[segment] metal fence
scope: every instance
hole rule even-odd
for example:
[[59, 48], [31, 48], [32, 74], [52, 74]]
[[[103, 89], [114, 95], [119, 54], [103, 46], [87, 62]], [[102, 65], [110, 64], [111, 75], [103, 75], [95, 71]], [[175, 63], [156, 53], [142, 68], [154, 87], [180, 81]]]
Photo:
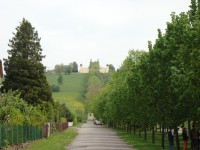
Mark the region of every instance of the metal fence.
[[34, 126], [20, 125], [16, 125], [0, 124], [0, 149], [3, 147], [10, 145], [16, 145], [24, 143], [28, 141], [33, 141], [38, 139], [42, 139], [43, 137], [47, 138], [53, 133], [53, 129], [54, 130], [61, 132], [67, 129], [68, 127], [68, 122], [64, 122], [66, 123], [46, 123], [42, 126]]
[[3, 146], [11, 145], [20, 144], [24, 143], [28, 141], [33, 141], [39, 139], [41, 139], [43, 136], [42, 127], [35, 126], [17, 125], [11, 125], [3, 124], [5, 125], [0, 124], [0, 148], [5, 147]]

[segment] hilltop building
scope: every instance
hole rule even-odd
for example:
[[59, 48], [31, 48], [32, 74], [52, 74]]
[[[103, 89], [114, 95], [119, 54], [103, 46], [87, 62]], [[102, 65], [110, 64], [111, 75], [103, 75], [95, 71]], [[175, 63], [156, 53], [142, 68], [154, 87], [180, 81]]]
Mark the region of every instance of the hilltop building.
[[109, 65], [105, 65], [107, 66], [105, 68], [101, 67], [99, 70], [100, 73], [108, 73], [109, 71]]
[[[89, 73], [90, 71], [89, 67], [83, 67], [82, 63], [81, 65], [80, 63], [79, 73]], [[105, 69], [104, 67], [99, 68], [99, 72], [102, 73], [108, 73], [109, 71], [109, 65], [106, 65]], [[97, 59], [97, 62], [92, 62], [92, 60], [90, 60], [90, 65], [93, 63], [97, 63], [99, 66], [99, 62]]]
[[79, 72], [82, 73], [89, 73], [89, 68], [84, 67], [82, 66], [84, 65], [80, 64]]

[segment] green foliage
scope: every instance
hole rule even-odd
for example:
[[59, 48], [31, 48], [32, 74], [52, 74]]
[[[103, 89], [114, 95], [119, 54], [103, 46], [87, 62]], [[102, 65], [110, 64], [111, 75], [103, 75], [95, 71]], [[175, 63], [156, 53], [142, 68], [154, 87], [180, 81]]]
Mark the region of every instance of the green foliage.
[[4, 139], [3, 141], [3, 145], [6, 149], [7, 147], [8, 149], [9, 143], [8, 139]]
[[96, 61], [92, 62], [91, 60], [89, 67], [90, 73], [97, 74], [99, 73], [100, 65], [99, 66], [99, 61]]
[[66, 65], [64, 71], [64, 73], [69, 75], [70, 73], [71, 75], [72, 70], [72, 66], [73, 68], [72, 64], [68, 64], [70, 65]]
[[65, 103], [61, 105], [61, 107], [62, 111], [61, 116], [66, 118], [68, 120], [66, 121], [72, 122], [73, 120], [73, 116], [69, 109], [69, 107], [68, 109]]
[[[154, 45], [150, 42], [148, 44], [149, 52], [135, 51], [133, 50], [129, 52], [129, 56], [125, 59], [121, 67], [112, 77], [110, 81], [102, 91], [96, 100], [95, 109], [95, 114], [110, 122], [120, 123], [125, 121], [128, 122], [132, 122], [142, 127], [153, 127], [160, 123], [166, 128], [172, 128], [176, 129], [179, 125], [188, 120], [199, 121], [199, 113], [200, 103], [199, 99], [200, 95], [200, 87], [199, 89], [200, 81], [200, 40], [200, 22], [199, 20], [200, 16], [199, 12], [200, 8], [199, 1], [193, 0], [191, 2], [191, 10], [186, 13], [181, 13], [177, 15], [174, 13], [171, 14], [171, 21], [167, 23], [167, 27], [164, 34], [158, 28], [158, 37]], [[177, 143], [177, 148], [180, 147], [178, 142]], [[177, 136], [176, 141], [179, 141], [178, 136]]]
[[86, 111], [89, 112], [94, 112], [94, 108], [95, 100], [98, 94], [102, 88], [104, 83], [101, 79], [104, 79], [101, 77], [103, 77], [99, 71], [100, 65], [99, 67], [99, 63], [98, 61], [96, 62], [90, 62], [89, 71], [90, 69], [89, 76], [87, 82], [87, 87], [85, 96], [86, 98]]
[[55, 85], [51, 85], [52, 92], [60, 92], [60, 87]]
[[60, 65], [55, 65], [54, 71], [59, 75], [63, 72], [64, 72], [64, 65], [62, 64]]
[[57, 81], [58, 81], [58, 84], [63, 84], [63, 78], [61, 74], [60, 74]]
[[5, 78], [3, 82], [2, 92], [7, 92], [10, 90], [18, 90], [21, 94], [20, 96], [30, 104], [36, 105], [41, 104], [45, 101], [52, 101], [52, 95], [51, 90], [46, 80], [46, 77], [44, 73], [45, 68], [41, 62], [44, 57], [42, 54], [42, 49], [40, 43], [40, 39], [38, 36], [38, 32], [32, 27], [31, 23], [24, 19], [16, 29], [16, 33], [14, 33], [14, 37], [10, 40], [9, 39], [9, 44], [10, 50], [8, 50], [8, 58], [4, 60], [4, 67], [6, 73]]
[[114, 72], [115, 71], [115, 67], [111, 64], [109, 64], [109, 72]]
[[75, 62], [73, 62], [72, 65], [72, 72], [76, 72], [74, 73], [78, 72], [78, 64]]
[[73, 68], [74, 66], [73, 65], [75, 64], [71, 63], [67, 65], [59, 64], [57, 66], [56, 64], [54, 69], [55, 73], [59, 75], [63, 73], [67, 75], [68, 73], [68, 75], [72, 73], [73, 72]]
[[9, 92], [7, 93], [5, 93], [0, 96], [0, 108], [1, 106], [0, 113], [0, 123], [6, 123], [18, 125], [26, 124], [27, 125], [40, 125], [47, 121], [46, 116], [40, 111], [40, 107], [36, 107], [29, 105], [22, 99], [21, 100], [19, 93], [17, 96], [16, 92], [7, 91]]

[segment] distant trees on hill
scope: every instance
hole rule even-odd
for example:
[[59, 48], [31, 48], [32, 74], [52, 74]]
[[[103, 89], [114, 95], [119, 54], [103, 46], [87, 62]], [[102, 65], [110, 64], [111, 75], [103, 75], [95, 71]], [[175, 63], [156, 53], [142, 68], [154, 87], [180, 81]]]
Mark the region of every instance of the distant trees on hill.
[[75, 62], [73, 62], [72, 65], [72, 72], [78, 72], [78, 64]]
[[109, 66], [109, 72], [114, 72], [115, 71], [115, 67], [111, 64], [107, 65]]
[[93, 63], [91, 60], [89, 67], [90, 74], [91, 73], [99, 73], [100, 66], [99, 61], [94, 61]]
[[[97, 97], [105, 85], [108, 83], [112, 76], [115, 71], [113, 64], [108, 66], [112, 69], [107, 73], [100, 73], [99, 70], [100, 66], [98, 61], [93, 61], [95, 62], [90, 62], [89, 70], [90, 68], [88, 79], [86, 86], [87, 86], [85, 95], [86, 99], [86, 111], [89, 112], [94, 112], [95, 106], [97, 102]], [[98, 117], [97, 115], [96, 117]]]
[[67, 65], [59, 64], [55, 65], [55, 66], [54, 70], [56, 74], [61, 74], [62, 73], [67, 74], [71, 74], [73, 72], [78, 72], [78, 64], [75, 62], [71, 63], [70, 63]]

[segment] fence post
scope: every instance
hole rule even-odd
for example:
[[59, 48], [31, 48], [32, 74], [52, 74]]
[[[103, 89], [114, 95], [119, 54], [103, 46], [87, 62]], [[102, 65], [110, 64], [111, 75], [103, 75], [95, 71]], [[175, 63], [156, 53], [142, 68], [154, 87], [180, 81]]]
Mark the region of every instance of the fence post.
[[36, 126], [34, 128], [35, 132], [34, 136], [35, 134], [34, 140], [38, 139], [37, 138], [37, 134], [36, 136], [37, 133]]
[[31, 140], [30, 135], [31, 126], [28, 126], [28, 140]]
[[22, 125], [21, 128], [22, 132], [21, 130], [22, 134], [21, 132], [22, 138], [21, 136], [22, 142], [23, 144], [24, 142], [24, 127], [23, 129], [24, 125]]
[[11, 141], [13, 141], [9, 144], [13, 144], [14, 142], [14, 132], [15, 128], [13, 124], [10, 128], [11, 128], [11, 135], [12, 133]]
[[19, 144], [19, 140], [18, 142], [19, 136], [18, 138], [19, 134], [18, 125], [14, 125], [16, 126], [16, 132], [17, 130], [16, 134], [17, 133], [16, 137], [17, 135], [17, 144]]
[[40, 139], [44, 138], [43, 137], [43, 126], [41, 126], [40, 135]]

